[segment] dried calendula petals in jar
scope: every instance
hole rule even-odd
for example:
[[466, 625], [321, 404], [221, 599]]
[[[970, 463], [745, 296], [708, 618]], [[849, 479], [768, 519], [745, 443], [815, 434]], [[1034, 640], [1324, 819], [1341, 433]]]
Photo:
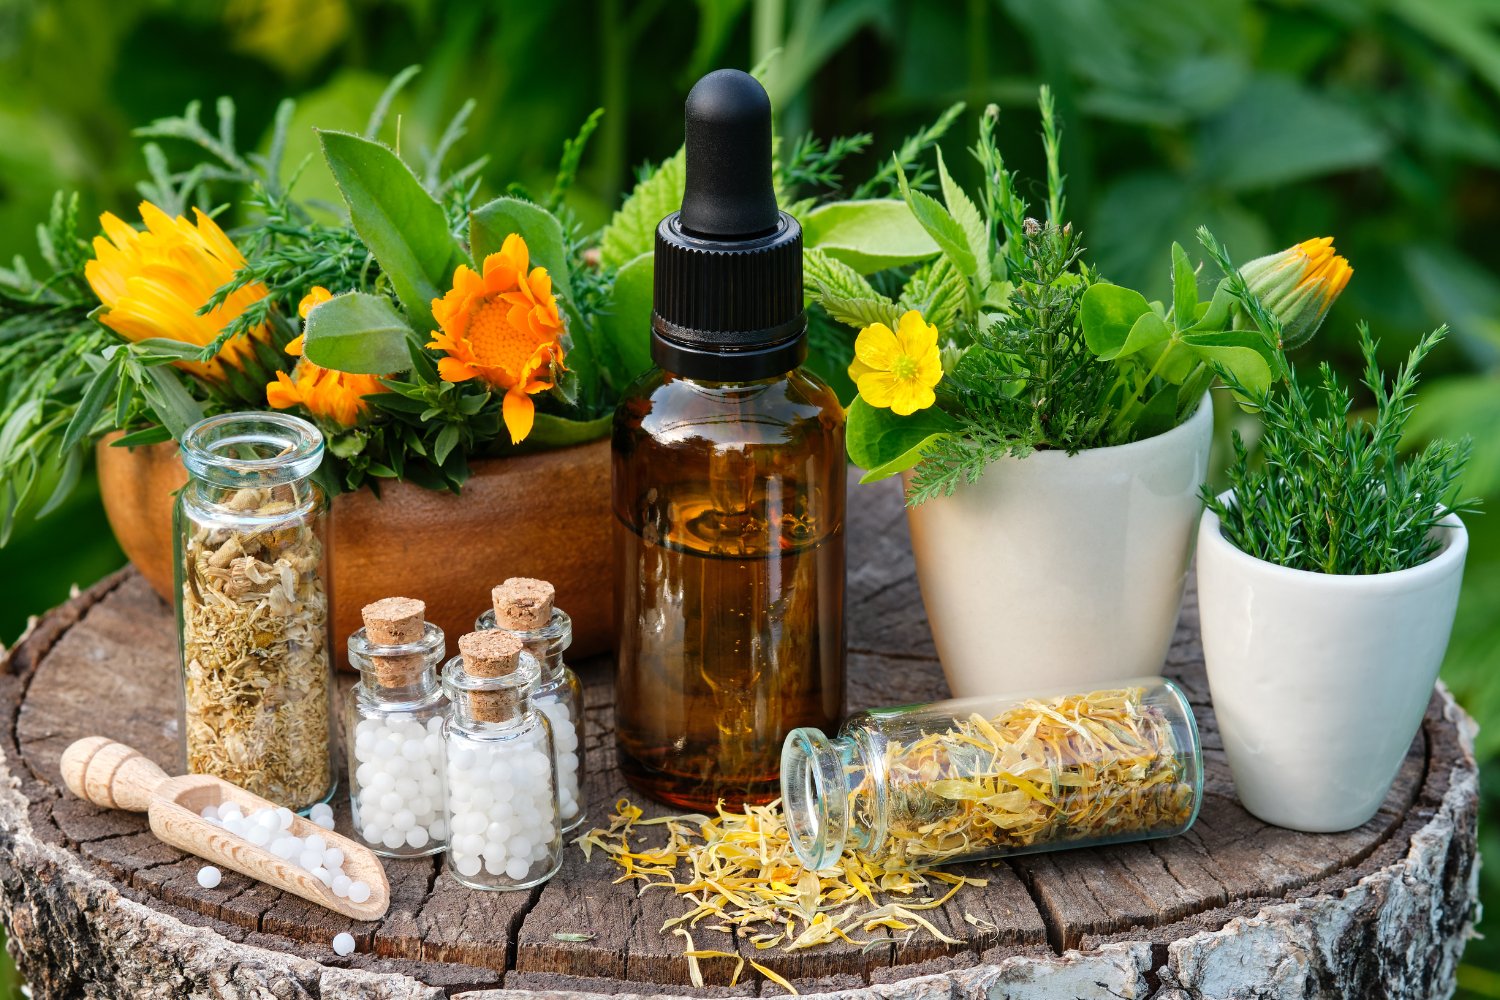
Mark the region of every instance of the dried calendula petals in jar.
[[782, 785], [791, 843], [804, 863], [814, 870], [837, 863], [847, 850], [905, 865], [932, 865], [1043, 850], [1164, 837], [1185, 831], [1196, 817], [1202, 794], [1202, 764], [1194, 717], [1182, 692], [1168, 680], [1153, 678], [1127, 682], [1117, 689], [1055, 695], [984, 697], [865, 712], [852, 717], [836, 739], [809, 728], [790, 734], [783, 754]]
[[307, 422], [285, 414], [245, 413], [210, 418], [189, 429], [182, 441], [182, 457], [190, 475], [178, 506], [177, 591], [183, 678], [182, 734], [187, 772], [215, 775], [286, 807], [300, 810], [329, 797], [333, 784], [330, 716], [332, 684], [322, 530], [325, 499], [310, 477], [322, 460], [321, 434]]

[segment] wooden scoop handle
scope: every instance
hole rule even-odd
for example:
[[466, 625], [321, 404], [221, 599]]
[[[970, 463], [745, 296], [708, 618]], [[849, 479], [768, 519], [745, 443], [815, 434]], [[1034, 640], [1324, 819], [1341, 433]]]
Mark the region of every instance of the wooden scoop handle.
[[157, 789], [169, 777], [160, 767], [133, 748], [101, 736], [94, 736], [75, 741], [65, 750], [61, 759], [61, 770], [65, 784], [75, 795], [101, 807], [143, 812], [147, 810]]

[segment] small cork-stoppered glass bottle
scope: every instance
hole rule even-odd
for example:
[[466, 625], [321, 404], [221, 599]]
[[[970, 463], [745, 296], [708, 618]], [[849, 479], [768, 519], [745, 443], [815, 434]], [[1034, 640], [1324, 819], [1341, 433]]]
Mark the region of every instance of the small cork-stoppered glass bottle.
[[1122, 681], [1119, 688], [1082, 693], [988, 696], [860, 712], [849, 719], [835, 739], [816, 729], [799, 729], [787, 736], [782, 759], [782, 794], [792, 846], [804, 865], [815, 871], [837, 864], [845, 850], [916, 867], [1043, 851], [1167, 837], [1186, 831], [1196, 819], [1203, 793], [1202, 757], [1193, 712], [1181, 690], [1162, 677]]
[[425, 621], [425, 603], [414, 599], [391, 596], [362, 608], [363, 627], [348, 637], [349, 661], [362, 675], [347, 697], [344, 718], [350, 773], [350, 796], [356, 833], [374, 852], [395, 858], [435, 854], [446, 847], [443, 727], [449, 705], [438, 675], [445, 655], [445, 635], [439, 627]]
[[189, 477], [175, 508], [175, 591], [182, 673], [181, 732], [187, 773], [215, 775], [286, 808], [304, 811], [332, 796], [335, 786], [333, 731], [333, 683], [325, 552], [327, 499], [312, 478], [322, 462], [324, 442], [316, 427], [287, 413], [251, 412], [216, 415], [191, 426], [183, 435], [180, 454]]
[[449, 661], [442, 680], [452, 706], [444, 731], [447, 782], [448, 870], [457, 881], [474, 888], [497, 890], [525, 889], [546, 881], [559, 869], [563, 854], [552, 736], [546, 716], [532, 707], [531, 694], [539, 679], [539, 665], [516, 638], [500, 630], [468, 633], [458, 640], [460, 655]]
[[493, 608], [480, 616], [475, 625], [477, 631], [497, 629], [513, 635], [538, 662], [541, 674], [531, 698], [533, 705], [547, 716], [552, 732], [555, 753], [560, 814], [565, 834], [579, 828], [585, 818], [582, 782], [584, 772], [583, 719], [583, 689], [577, 674], [563, 662], [563, 654], [572, 642], [572, 623], [568, 615], [555, 605], [555, 588], [546, 581], [513, 577], [493, 589]]

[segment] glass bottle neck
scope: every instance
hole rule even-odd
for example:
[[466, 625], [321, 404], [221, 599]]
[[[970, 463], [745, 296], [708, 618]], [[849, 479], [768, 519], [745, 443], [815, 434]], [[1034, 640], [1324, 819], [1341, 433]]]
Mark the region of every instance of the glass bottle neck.
[[878, 852], [884, 840], [884, 777], [872, 763], [880, 759], [867, 751], [858, 731], [831, 739], [818, 729], [800, 728], [789, 734], [784, 744], [781, 765], [781, 792], [791, 843], [800, 861], [808, 870], [821, 870], [837, 864], [845, 850]]
[[561, 677], [565, 669], [564, 652], [571, 645], [572, 637], [571, 618], [564, 612], [554, 607], [549, 623], [543, 628], [531, 630], [504, 628], [498, 624], [495, 611], [491, 609], [484, 612], [476, 621], [476, 631], [503, 630], [521, 641], [525, 649], [536, 661], [539, 672], [539, 684], [546, 685]]
[[442, 689], [438, 672], [445, 654], [445, 636], [441, 627], [429, 622], [424, 624], [422, 637], [412, 642], [396, 645], [381, 645], [371, 640], [365, 628], [357, 629], [348, 640], [349, 663], [360, 672], [361, 679], [355, 690], [361, 701], [373, 708], [389, 709], [410, 708], [429, 703], [441, 697]]
[[523, 651], [519, 665], [514, 672], [500, 677], [480, 677], [467, 672], [461, 655], [451, 658], [443, 671], [442, 684], [450, 703], [450, 724], [469, 733], [501, 735], [523, 730], [537, 723], [530, 697], [538, 684], [539, 670], [536, 659]]

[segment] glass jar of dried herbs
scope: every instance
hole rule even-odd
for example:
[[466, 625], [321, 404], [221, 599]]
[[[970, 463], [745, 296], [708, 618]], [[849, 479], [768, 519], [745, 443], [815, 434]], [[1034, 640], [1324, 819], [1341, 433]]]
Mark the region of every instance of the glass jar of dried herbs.
[[782, 755], [782, 798], [792, 845], [802, 863], [814, 871], [836, 865], [847, 849], [889, 863], [925, 866], [1040, 851], [1166, 837], [1188, 830], [1196, 817], [1203, 793], [1202, 760], [1195, 719], [1182, 690], [1163, 678], [1124, 681], [1119, 688], [1080, 693], [980, 697], [868, 711], [853, 716], [832, 740], [818, 729], [797, 729], [787, 737]]
[[331, 717], [333, 685], [325, 552], [326, 497], [312, 479], [321, 462], [325, 443], [315, 426], [288, 414], [256, 412], [215, 415], [194, 425], [182, 436], [181, 456], [190, 478], [180, 495], [176, 512], [176, 591], [183, 684], [181, 727], [187, 772], [216, 775], [285, 807], [301, 811], [332, 797], [334, 781]]

